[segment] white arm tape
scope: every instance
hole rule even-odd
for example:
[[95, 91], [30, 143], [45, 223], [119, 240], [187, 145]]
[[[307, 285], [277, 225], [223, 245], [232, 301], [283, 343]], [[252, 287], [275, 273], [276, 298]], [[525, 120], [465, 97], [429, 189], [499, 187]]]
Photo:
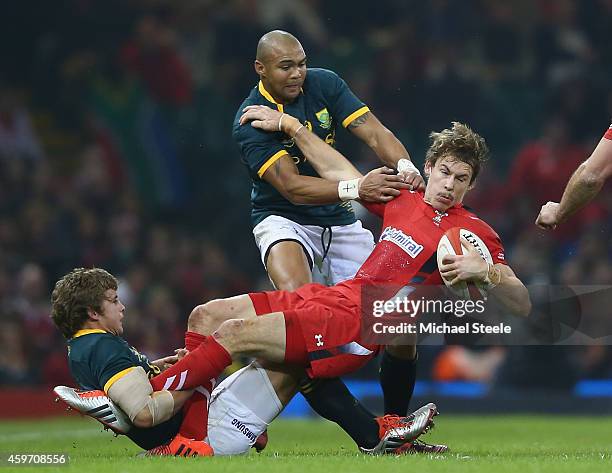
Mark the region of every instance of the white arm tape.
[[406, 172], [414, 172], [420, 175], [420, 172], [416, 166], [409, 160], [405, 158], [403, 158], [398, 161], [397, 166], [397, 170], [399, 173]]
[[338, 184], [338, 195], [341, 201], [354, 200], [359, 198], [359, 184], [360, 178], [350, 179], [352, 180], [340, 181]]
[[136, 367], [113, 383], [108, 390], [108, 395], [128, 416], [133, 421], [136, 416], [147, 404], [153, 391], [147, 375], [142, 367]]
[[152, 426], [156, 425], [169, 419], [172, 415], [174, 407], [174, 399], [171, 393], [167, 391], [162, 391], [154, 393], [146, 373], [142, 367], [137, 367], [130, 371], [112, 384], [108, 390], [108, 395], [128, 416], [132, 422], [143, 409], [148, 408], [152, 419]]

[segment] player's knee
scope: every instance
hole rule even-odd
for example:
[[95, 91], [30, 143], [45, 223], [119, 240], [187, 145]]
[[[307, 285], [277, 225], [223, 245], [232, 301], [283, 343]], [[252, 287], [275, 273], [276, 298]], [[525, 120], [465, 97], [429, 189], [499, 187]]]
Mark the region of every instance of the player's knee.
[[282, 277], [276, 277], [274, 281], [275, 287], [279, 290], [283, 290], [292, 292], [296, 290], [302, 286], [311, 282], [309, 278], [307, 278], [296, 276], [286, 275]]
[[250, 329], [253, 324], [253, 321], [248, 319], [232, 319], [222, 322], [216, 330], [211, 334], [218, 342], [232, 354], [242, 354], [246, 346], [246, 341]]
[[197, 306], [194, 308], [189, 316], [188, 323], [188, 330], [206, 335], [210, 333], [220, 325], [227, 317], [224, 312], [225, 301], [220, 299], [216, 300], [213, 300]]

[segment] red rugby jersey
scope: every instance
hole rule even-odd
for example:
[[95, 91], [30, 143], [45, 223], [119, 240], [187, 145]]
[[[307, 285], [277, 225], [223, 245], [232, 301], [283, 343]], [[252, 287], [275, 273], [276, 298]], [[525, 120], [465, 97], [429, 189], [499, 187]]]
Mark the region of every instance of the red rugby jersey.
[[361, 289], [365, 286], [382, 287], [387, 284], [391, 289], [410, 284], [444, 284], [437, 268], [436, 252], [439, 240], [447, 230], [453, 227], [465, 228], [477, 234], [486, 245], [490, 252], [494, 263], [505, 263], [504, 248], [498, 235], [489, 225], [461, 205], [454, 206], [443, 213], [437, 211], [424, 201], [423, 193], [403, 191], [401, 195], [387, 204], [366, 205], [368, 209], [383, 218], [383, 231], [379, 241], [371, 254], [352, 279], [331, 287], [358, 304], [361, 298]]

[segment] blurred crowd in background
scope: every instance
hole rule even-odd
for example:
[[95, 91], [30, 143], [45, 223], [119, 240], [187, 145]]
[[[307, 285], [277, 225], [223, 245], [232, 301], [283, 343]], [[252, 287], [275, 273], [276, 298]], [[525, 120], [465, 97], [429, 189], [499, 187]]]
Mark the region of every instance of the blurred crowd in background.
[[[230, 134], [236, 109], [258, 80], [252, 65], [259, 36], [272, 29], [287, 29], [302, 41], [310, 66], [334, 69], [404, 143], [421, 167], [430, 131], [445, 128], [455, 119], [469, 124], [487, 139], [493, 156], [466, 202], [501, 234], [511, 265], [525, 284], [611, 284], [612, 190], [608, 185], [593, 204], [561, 229], [545, 234], [532, 224], [542, 203], [559, 198], [571, 173], [588, 155], [609, 125], [612, 114], [612, 0], [444, 0], [418, 1], [392, 0], [337, 2], [314, 0], [196, 0], [181, 2], [166, 0], [65, 0], [52, 2], [12, 2], [0, 19], [0, 385], [72, 384], [65, 366], [65, 344], [49, 318], [50, 292], [56, 279], [76, 266], [102, 266], [121, 278], [120, 295], [127, 307], [125, 338], [154, 359], [180, 346], [190, 308], [206, 300], [270, 287], [252, 238], [249, 215], [250, 181]], [[569, 389], [577, 378], [612, 377], [611, 351], [607, 347], [451, 348], [423, 348], [420, 378], [484, 380], [515, 386], [553, 386]], [[379, 165], [374, 155], [357, 141], [339, 132], [339, 149], [364, 171]], [[367, 225], [375, 231], [379, 222], [365, 215]]]

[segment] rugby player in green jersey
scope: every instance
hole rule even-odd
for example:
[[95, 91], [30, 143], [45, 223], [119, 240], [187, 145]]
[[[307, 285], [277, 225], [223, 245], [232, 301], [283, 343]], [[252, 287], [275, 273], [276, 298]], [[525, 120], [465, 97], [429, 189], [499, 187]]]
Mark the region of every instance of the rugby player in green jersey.
[[[294, 36], [282, 31], [273, 31], [264, 35], [258, 43], [255, 69], [261, 80], [239, 107], [233, 126], [233, 134], [252, 179], [252, 217], [255, 239], [268, 274], [277, 289], [293, 290], [313, 280], [313, 272], [319, 283], [334, 284], [352, 277], [374, 247], [372, 235], [356, 220], [349, 200], [359, 197], [367, 201], [388, 201], [399, 194], [399, 189], [425, 187], [417, 168], [410, 164], [408, 152], [402, 144], [353, 93], [342, 79], [332, 71], [306, 67], [306, 55], [300, 43]], [[354, 180], [343, 182], [321, 179], [293, 140], [279, 129], [277, 133], [267, 133], [254, 128], [241, 126], [239, 120], [245, 107], [258, 104], [270, 106], [294, 116], [306, 127], [331, 146], [335, 145], [336, 128], [341, 125], [368, 144], [387, 166], [397, 168], [400, 159], [406, 168], [403, 177], [376, 170], [358, 183]]]
[[[268, 275], [277, 289], [290, 291], [314, 281], [332, 285], [352, 277], [374, 248], [373, 235], [355, 219], [350, 200], [359, 198], [371, 202], [387, 202], [399, 194], [401, 189], [424, 189], [424, 182], [403, 144], [377, 118], [336, 73], [325, 69], [306, 67], [307, 57], [299, 41], [289, 33], [276, 30], [265, 34], [258, 43], [254, 68], [260, 80], [238, 109], [233, 126], [233, 135], [252, 180], [252, 220], [254, 237]], [[302, 125], [329, 145], [335, 146], [336, 128], [341, 125], [369, 146], [388, 168], [374, 170], [362, 178], [327, 180], [320, 177], [291, 137], [282, 131], [282, 115], [276, 132], [271, 133], [241, 124], [240, 118], [247, 106], [265, 105], [297, 118]], [[404, 347], [389, 347], [381, 360], [381, 382], [385, 398], [385, 412], [406, 416], [406, 400], [412, 396], [416, 374], [416, 350]], [[324, 417], [338, 417], [326, 410], [330, 398], [336, 398], [339, 406], [357, 403], [340, 380], [328, 380], [310, 391], [307, 397], [312, 407]], [[355, 416], [348, 412], [339, 416], [349, 421]], [[397, 176], [391, 167], [400, 171]]]

